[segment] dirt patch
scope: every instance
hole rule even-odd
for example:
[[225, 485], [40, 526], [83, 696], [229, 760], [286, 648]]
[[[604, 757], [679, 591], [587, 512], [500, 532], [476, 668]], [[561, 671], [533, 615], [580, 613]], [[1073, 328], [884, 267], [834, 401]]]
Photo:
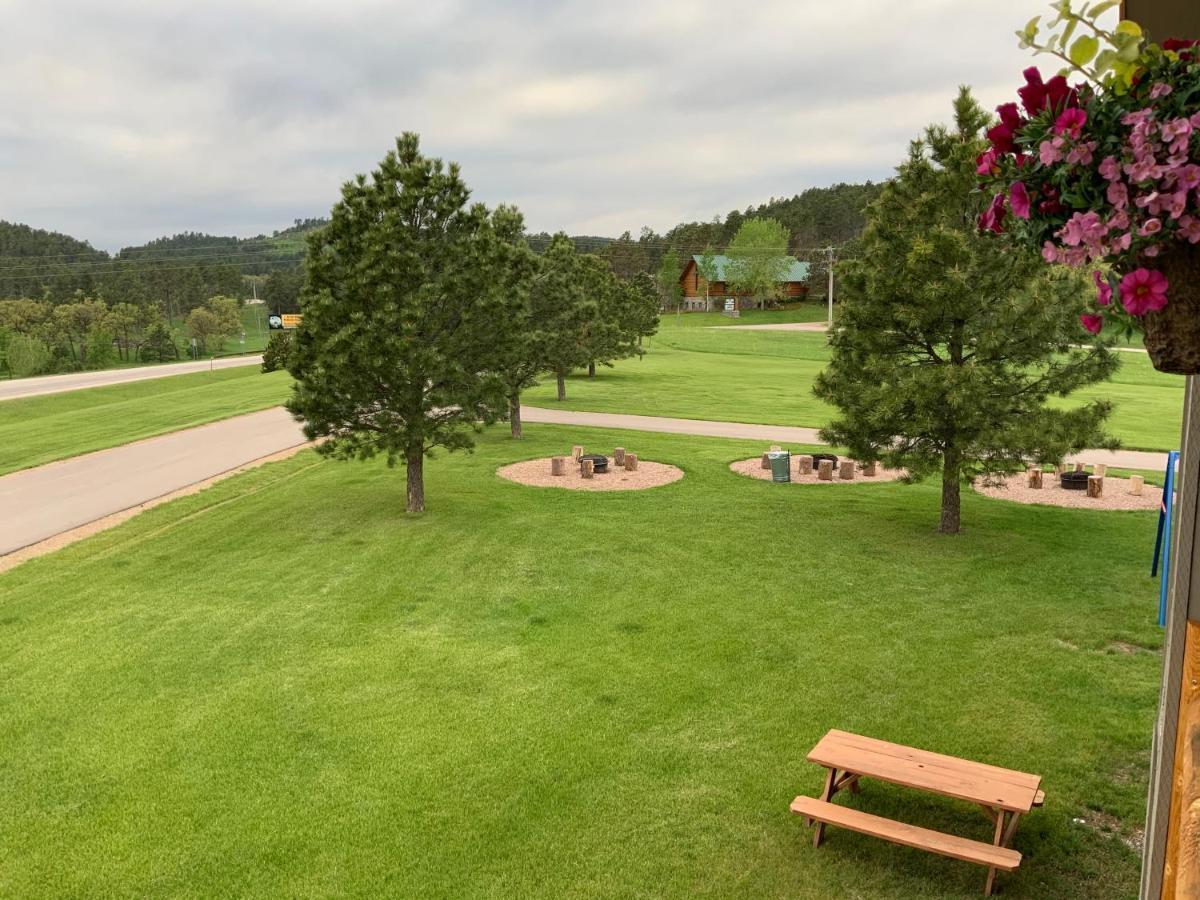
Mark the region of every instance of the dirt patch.
[[303, 443], [241, 465], [204, 480], [93, 521], [16, 550], [0, 557], [0, 573], [5, 572], [30, 559], [50, 553], [127, 521], [141, 512], [173, 500], [194, 494], [224, 479], [268, 463], [286, 459], [314, 445], [310, 443]]
[[567, 455], [567, 474], [559, 476], [551, 475], [551, 457], [514, 463], [498, 469], [497, 474], [502, 478], [523, 485], [585, 491], [622, 491], [641, 490], [661, 486], [680, 480], [684, 475], [683, 471], [675, 466], [639, 459], [637, 469], [632, 471], [615, 467], [610, 457], [609, 471], [595, 474], [591, 479], [583, 478], [577, 463]]
[[[875, 476], [864, 476], [861, 464], [855, 463], [855, 478], [847, 480], [841, 479], [836, 466], [831, 481], [821, 481], [815, 469], [810, 474], [801, 474], [800, 468], [799, 455], [793, 453], [790, 460], [790, 470], [791, 484], [850, 485], [895, 481], [905, 476], [905, 470], [894, 470], [877, 467]], [[766, 481], [772, 481], [771, 470], [762, 468], [760, 456], [752, 459], [738, 461], [731, 464], [730, 469], [738, 474]]]
[[1064, 490], [1054, 474], [1047, 471], [1044, 475], [1044, 487], [1040, 489], [1029, 488], [1025, 475], [1015, 476], [994, 485], [986, 485], [978, 481], [974, 486], [975, 491], [988, 497], [1010, 500], [1018, 503], [1102, 510], [1158, 510], [1162, 501], [1162, 489], [1148, 484], [1144, 485], [1143, 492], [1140, 496], [1130, 493], [1130, 483], [1128, 479], [1106, 476], [1104, 481], [1103, 496], [1098, 499], [1088, 497], [1086, 491]]
[[1093, 831], [1102, 836], [1109, 839], [1118, 839], [1135, 852], [1140, 854], [1144, 850], [1145, 840], [1145, 833], [1143, 829], [1136, 828], [1126, 832], [1121, 820], [1111, 814], [1097, 810], [1089, 810], [1085, 817], [1077, 817], [1072, 820], [1075, 824]]

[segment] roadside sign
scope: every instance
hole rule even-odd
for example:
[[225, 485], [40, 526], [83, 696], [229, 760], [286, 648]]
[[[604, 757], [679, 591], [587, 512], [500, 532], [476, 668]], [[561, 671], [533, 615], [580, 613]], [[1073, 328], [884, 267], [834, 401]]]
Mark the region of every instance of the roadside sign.
[[724, 302], [724, 309], [726, 312], [730, 312], [734, 311], [735, 307], [735, 300], [732, 298], [727, 298]]
[[289, 329], [294, 329], [300, 326], [303, 316], [302, 314], [272, 314], [268, 316], [268, 325], [270, 330]]

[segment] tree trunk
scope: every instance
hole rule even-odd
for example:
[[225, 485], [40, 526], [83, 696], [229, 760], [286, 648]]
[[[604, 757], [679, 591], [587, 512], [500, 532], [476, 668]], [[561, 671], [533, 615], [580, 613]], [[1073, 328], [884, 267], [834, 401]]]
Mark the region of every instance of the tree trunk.
[[960, 530], [960, 492], [961, 482], [959, 470], [961, 459], [961, 452], [957, 448], [949, 449], [944, 453], [941, 512], [939, 532], [945, 534], [957, 534]]
[[419, 513], [424, 512], [425, 506], [423, 476], [423, 444], [417, 444], [409, 447], [406, 452], [407, 486], [407, 513]]
[[509, 396], [509, 409], [511, 433], [512, 438], [517, 439], [522, 439], [522, 427], [520, 401], [520, 395], [518, 391]]
[[561, 402], [567, 400], [566, 392], [565, 377], [565, 373], [561, 371], [556, 372], [557, 392], [557, 400]]
[[588, 369], [588, 379], [594, 379], [596, 374], [596, 369], [595, 362], [589, 362]]

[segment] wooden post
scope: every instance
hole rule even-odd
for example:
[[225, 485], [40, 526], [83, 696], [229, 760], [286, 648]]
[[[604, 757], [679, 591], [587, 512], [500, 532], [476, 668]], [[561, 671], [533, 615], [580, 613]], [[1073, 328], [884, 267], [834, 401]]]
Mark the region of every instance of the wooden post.
[[1030, 468], [1027, 473], [1029, 489], [1043, 489], [1043, 471], [1039, 468]]
[[768, 470], [771, 468], [769, 458], [769, 452], [763, 452], [761, 460], [761, 468], [764, 470]]
[[818, 479], [824, 481], [832, 481], [833, 475], [833, 464], [832, 460], [821, 460], [818, 469]]
[[580, 445], [574, 445], [572, 449], [572, 456], [577, 462], [582, 455], [583, 455], [584, 451], [584, 447]]
[[1171, 552], [1171, 578], [1167, 606], [1167, 625], [1163, 651], [1163, 676], [1151, 760], [1150, 788], [1140, 898], [1146, 900], [1200, 896], [1200, 823], [1200, 797], [1196, 796], [1197, 756], [1200, 752], [1200, 698], [1196, 689], [1200, 678], [1200, 529], [1196, 528], [1200, 514], [1200, 376], [1188, 376], [1184, 404], [1184, 421]]
[[594, 476], [594, 461], [590, 459], [586, 459], [581, 461], [581, 476], [586, 479], [592, 479]]
[[1093, 464], [1093, 474], [1100, 477], [1105, 477], [1107, 472], [1107, 465], [1102, 463]]
[[808, 475], [812, 474], [813, 468], [813, 457], [810, 455], [800, 455], [798, 458], [799, 474], [804, 475]]
[[567, 472], [566, 459], [565, 457], [557, 456], [552, 458], [551, 463], [551, 474], [554, 476], [565, 476]]
[[1087, 485], [1087, 497], [1094, 499], [1102, 499], [1103, 491], [1104, 477], [1093, 475], [1089, 475]]
[[1084, 471], [1085, 467], [1084, 463], [1080, 462], [1076, 462], [1074, 465], [1074, 472], [1080, 472]]
[[1143, 495], [1144, 489], [1144, 476], [1132, 475], [1129, 480], [1129, 493], [1138, 496]]
[[636, 471], [638, 467], [638, 458], [637, 454], [631, 453], [626, 453], [624, 456], [624, 466], [627, 471]]
[[874, 477], [877, 473], [877, 461], [869, 461], [871, 462], [864, 463], [862, 467], [862, 473], [864, 477]]
[[855, 464], [853, 460], [842, 460], [839, 464], [839, 476], [841, 480], [853, 480], [855, 476]]
[[616, 447], [613, 452], [613, 460], [616, 467], [624, 466], [625, 448], [621, 447]]

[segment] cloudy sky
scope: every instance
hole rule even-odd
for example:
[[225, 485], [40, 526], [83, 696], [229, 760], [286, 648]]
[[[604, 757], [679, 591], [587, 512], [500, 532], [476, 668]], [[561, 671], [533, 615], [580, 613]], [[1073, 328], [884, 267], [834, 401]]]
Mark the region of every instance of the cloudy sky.
[[402, 130], [419, 131], [426, 153], [460, 161], [477, 200], [518, 203], [532, 229], [613, 235], [648, 224], [657, 229], [834, 182], [886, 177], [914, 134], [929, 121], [945, 120], [957, 84], [971, 84], [989, 108], [1011, 97], [1029, 58], [1012, 35], [1030, 16], [1047, 10], [1047, 0], [819, 0], [719, 3], [706, 0], [425, 2], [349, 0], [241, 0], [234, 2], [0, 0], [5, 37], [0, 74], [0, 218], [71, 233], [107, 250], [185, 229], [248, 236], [328, 211], [343, 180], [372, 167]]

